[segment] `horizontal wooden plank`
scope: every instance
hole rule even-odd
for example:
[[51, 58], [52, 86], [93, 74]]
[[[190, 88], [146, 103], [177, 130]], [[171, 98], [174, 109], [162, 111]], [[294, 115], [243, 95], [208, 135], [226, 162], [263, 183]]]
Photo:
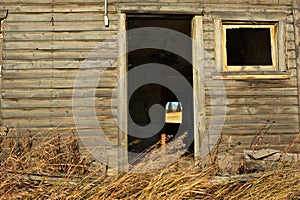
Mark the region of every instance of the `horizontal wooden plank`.
[[[224, 137], [224, 144], [220, 149], [221, 151], [229, 148], [229, 145], [234, 144], [235, 144], [238, 142], [240, 142], [242, 144], [238, 146], [240, 147], [243, 146], [243, 147], [242, 151], [246, 149], [249, 149], [251, 145], [253, 139], [252, 137], [244, 136], [236, 136], [234, 141], [231, 140]], [[275, 135], [265, 135], [262, 141], [264, 141], [256, 148], [270, 148], [269, 146], [272, 144], [280, 144], [279, 141], [279, 137]], [[233, 149], [235, 149], [236, 152], [238, 147]], [[286, 145], [288, 144], [286, 143], [285, 143]], [[226, 146], [227, 143], [227, 148]]]
[[[69, 78], [71, 79], [65, 78], [47, 78], [43, 79], [6, 79], [2, 80], [2, 87], [4, 90], [7, 89], [20, 89], [22, 88], [27, 89], [25, 88], [32, 89], [41, 89], [43, 88], [48, 89], [57, 88], [55, 89], [63, 88], [61, 89], [71, 88], [75, 88], [75, 79]], [[113, 88], [116, 86], [117, 82], [117, 78], [115, 77], [101, 77], [101, 79], [97, 87], [108, 88], [108, 87]], [[78, 80], [78, 83], [76, 87], [81, 88], [87, 88], [87, 87], [91, 88], [95, 87], [93, 83], [98, 82], [98, 77], [92, 78], [92, 77], [88, 79], [83, 77], [83, 79]]]
[[259, 0], [255, 1], [243, 0], [203, 0], [203, 3], [214, 4], [254, 4], [271, 5], [291, 5], [291, 0], [282, 0], [278, 1], [270, 0]]
[[[65, 1], [57, 0], [16, 0], [2, 0], [6, 3], [16, 4], [17, 3], [36, 4], [45, 4], [54, 3], [58, 5], [61, 4], [71, 3], [82, 4], [92, 4], [99, 3], [99, 0], [88, 0], [80, 2], [77, 1], [79, 0], [63, 0]], [[138, 0], [110, 0], [109, 3], [109, 4], [122, 3], [140, 3], [140, 1]], [[180, 0], [181, 3], [198, 3], [198, 1], [196, 0]], [[171, 3], [178, 3], [178, 0], [161, 0], [158, 2], [166, 3], [170, 2]], [[142, 2], [153, 3], [153, 0], [145, 0]], [[100, 2], [101, 4], [104, 2]], [[286, 1], [288, 0], [284, 0]]]
[[206, 77], [206, 85], [207, 85], [213, 90], [217, 89], [217, 87], [225, 87], [248, 88], [258, 87], [265, 88], [293, 88], [297, 87], [297, 79], [294, 77], [290, 78], [292, 79], [284, 80], [218, 80], [211, 80], [209, 76], [207, 79]]
[[110, 49], [116, 50], [118, 47], [117, 41], [99, 41], [95, 40], [89, 41], [57, 41], [50, 39], [52, 40], [44, 41], [17, 41], [19, 42], [13, 41], [7, 41], [3, 43], [3, 49], [4, 51], [9, 50], [58, 50], [90, 50], [96, 48], [101, 48], [101, 50], [112, 50]]
[[278, 3], [279, 4], [281, 4], [292, 5], [293, 1], [292, 3], [293, 0], [279, 0]]
[[92, 41], [94, 40], [99, 41], [108, 40], [108, 41], [117, 39], [117, 31], [106, 30], [98, 31], [92, 31], [82, 30], [80, 31], [71, 33], [66, 31], [67, 32], [55, 32], [51, 31], [33, 32], [29, 31], [25, 32], [12, 32], [6, 31], [4, 41], [49, 41], [49, 37], [51, 40], [60, 41], [74, 41], [72, 40], [79, 41]]
[[148, 12], [155, 13], [159, 13], [178, 14], [199, 14], [202, 10], [203, 6], [196, 4], [190, 5], [192, 4], [185, 4], [183, 3], [181, 4], [177, 2], [175, 3], [158, 3], [160, 4], [154, 3], [151, 4], [147, 3], [139, 3], [141, 2], [134, 4], [119, 4], [118, 9], [124, 12], [141, 13], [150, 13]]
[[[2, 115], [3, 119], [22, 118], [30, 118], [47, 117], [51, 118], [56, 117], [73, 117], [73, 112], [72, 108], [38, 108], [28, 109], [24, 108], [26, 109], [2, 109]], [[108, 116], [113, 117], [113, 112], [117, 113], [116, 109], [112, 110], [112, 108], [101, 108], [97, 107], [93, 108], [93, 107], [88, 108], [84, 107], [82, 108], [78, 107], [77, 109], [76, 107], [76, 112], [80, 112], [80, 116], [83, 117], [90, 117], [96, 113], [96, 116]]]
[[278, 115], [264, 114], [266, 115], [261, 114], [259, 115], [229, 115], [223, 116], [221, 115], [207, 116], [207, 123], [213, 120], [212, 123], [215, 124], [223, 124], [225, 118], [225, 124], [236, 124], [234, 125], [242, 124], [246, 124], [263, 123], [268, 120], [273, 121], [274, 121], [279, 124], [283, 124], [290, 125], [294, 124], [299, 123], [299, 119], [297, 114], [293, 115], [289, 114], [282, 114]]
[[297, 61], [294, 59], [289, 59], [287, 62], [289, 70], [290, 69], [296, 69], [297, 67]]
[[14, 69], [26, 70], [33, 69], [33, 70], [38, 69], [69, 69], [90, 68], [95, 68], [99, 69], [104, 68], [117, 67], [118, 65], [117, 59], [109, 59], [89, 60], [85, 60], [85, 58], [80, 59], [76, 58], [77, 59], [53, 60], [27, 60], [29, 61], [21, 60], [5, 60], [4, 59], [2, 69], [3, 67], [4, 71]]
[[286, 32], [286, 41], [294, 41], [295, 40], [295, 36], [294, 33], [290, 32]]
[[286, 49], [289, 50], [295, 50], [296, 49], [296, 45], [294, 40], [290, 40], [286, 41]]
[[[77, 105], [73, 105], [72, 99], [71, 98], [61, 99], [35, 99], [31, 98], [33, 99], [4, 99], [1, 101], [2, 105], [2, 109], [10, 108], [14, 108], [18, 109], [23, 108], [64, 108], [68, 107], [71, 108], [72, 106], [81, 107], [98, 107], [107, 108], [114, 107], [114, 109], [117, 105], [117, 101], [116, 99], [106, 98], [82, 98], [77, 101]], [[95, 105], [92, 105], [91, 102], [95, 102]]]
[[212, 32], [204, 31], [203, 33], [203, 37], [204, 41], [210, 40], [209, 41], [215, 40], [214, 39], [214, 32]]
[[269, 5], [259, 4], [255, 1], [254, 3], [247, 3], [243, 4], [237, 3], [225, 3], [220, 6], [220, 2], [214, 4], [209, 1], [211, 0], [204, 0], [207, 5], [205, 6], [205, 10], [209, 11], [218, 12], [231, 12], [231, 14], [233, 9], [236, 12], [246, 12], [250, 14], [251, 12], [256, 13], [272, 13], [272, 12], [276, 13], [280, 12], [284, 13], [289, 14], [293, 11], [291, 11], [291, 6], [289, 5], [283, 5], [273, 4]]
[[266, 96], [296, 96], [298, 92], [297, 88], [296, 87], [284, 88], [256, 88], [254, 87], [250, 88], [225, 88], [226, 96]]
[[28, 31], [32, 32], [51, 31], [70, 31], [70, 32], [86, 30], [84, 31], [91, 31], [112, 30], [117, 30], [118, 26], [116, 21], [114, 21], [110, 22], [110, 26], [108, 28], [104, 26], [104, 21], [98, 20], [100, 21], [86, 21], [88, 22], [78, 24], [78, 22], [57, 22], [53, 25], [49, 22], [27, 22], [11, 23], [7, 23], [6, 22], [4, 31], [17, 32], [21, 32]]
[[214, 27], [215, 29], [213, 21], [203, 21], [203, 31], [206, 32], [214, 32]]
[[[27, 3], [6, 4], [2, 4], [2, 8], [5, 9], [9, 9], [10, 13], [42, 13], [63, 12], [70, 13], [83, 12], [103, 12], [104, 10], [104, 2], [102, 3], [85, 4], [76, 2], [77, 3], [68, 3], [62, 2], [53, 4], [51, 1], [50, 3], [42, 4], [31, 5]], [[116, 7], [113, 5], [108, 5], [108, 11], [115, 12], [116, 12]]]
[[[255, 105], [251, 106], [247, 105], [231, 106], [229, 105], [225, 107], [226, 114], [229, 115], [249, 115], [268, 114], [272, 115], [289, 114], [296, 114], [300, 111], [299, 110], [298, 106], [294, 105], [295, 106], [289, 105], [284, 105], [280, 106], [276, 105], [271, 106], [269, 105]], [[211, 109], [223, 109], [223, 107], [219, 106], [213, 106], [215, 107], [208, 106], [207, 109], [207, 114], [210, 115], [211, 113]]]
[[62, 98], [83, 97], [112, 97], [114, 89], [112, 88], [97, 88], [96, 90], [87, 88], [80, 89], [76, 89], [76, 91], [73, 91], [73, 88], [67, 89], [33, 89], [29, 88], [31, 89], [3, 89], [2, 92], [2, 99], [27, 99], [35, 98], [33, 99], [52, 98]]
[[[18, 135], [31, 136], [37, 141], [43, 141], [57, 136], [58, 135], [63, 139], [72, 137], [79, 140], [79, 143], [81, 138], [87, 138], [90, 136], [85, 136], [85, 131], [90, 132], [88, 131], [92, 131], [97, 134], [100, 130], [96, 128], [92, 128], [76, 127], [61, 127], [57, 126], [59, 127], [32, 127], [28, 128], [18, 127], [8, 127], [9, 131], [9, 134], [5, 137], [9, 138], [18, 137]], [[100, 128], [104, 131], [105, 135], [116, 135], [118, 128], [116, 125], [108, 125], [103, 124]], [[80, 136], [79, 134], [80, 131]]]
[[[89, 55], [89, 59], [100, 59], [102, 58], [107, 59], [111, 58], [116, 59], [117, 57], [118, 51], [116, 50], [100, 50], [97, 54], [92, 48], [88, 50], [44, 50], [46, 51], [40, 50], [7, 50], [3, 52], [3, 57], [4, 59], [13, 60], [30, 60], [49, 59], [53, 60], [58, 59], [84, 59], [88, 57]], [[93, 53], [91, 56], [91, 51], [93, 51]]]
[[286, 55], [288, 58], [289, 59], [296, 59], [297, 55], [296, 57], [296, 50], [295, 49], [292, 49], [288, 50]]
[[[75, 13], [72, 12], [68, 13], [20, 13], [10, 14], [8, 18], [7, 17], [6, 22], [10, 23], [19, 22], [49, 22], [53, 19], [53, 23], [58, 22], [75, 22], [82, 23], [88, 21], [96, 21], [103, 20], [104, 18], [104, 12], [98, 12], [93, 11], [95, 12], [91, 12], [85, 13], [87, 12]], [[110, 12], [109, 19], [111, 21], [116, 21], [118, 18], [117, 14], [111, 13]]]
[[62, 1], [58, 0], [2, 0], [4, 4], [21, 4], [19, 3], [26, 4], [24, 3], [29, 4], [46, 4], [57, 3], [55, 4], [64, 3], [77, 3], [86, 4], [97, 3], [100, 1], [94, 0], [88, 0], [83, 2], [79, 2], [75, 0], [66, 0]]
[[[228, 124], [224, 124], [222, 131], [222, 133], [226, 134], [227, 135], [234, 135], [250, 136], [254, 137], [262, 128], [265, 124], [265, 122], [261, 122], [257, 124], [240, 124], [236, 125]], [[278, 134], [293, 133], [299, 132], [299, 128], [298, 125], [294, 124], [288, 125], [274, 123], [268, 130], [264, 129], [266, 132], [267, 130], [266, 134], [273, 134], [277, 135]], [[211, 128], [212, 128], [216, 127], [212, 125]], [[269, 127], [268, 125], [267, 128]]]
[[[49, 118], [29, 118], [5, 119], [4, 118], [3, 123], [5, 127], [11, 127], [30, 128], [51, 127], [75, 127], [74, 118], [72, 117], [57, 117], [51, 118], [47, 117]], [[79, 128], [85, 128], [83, 127], [90, 128], [95, 128], [99, 125], [97, 125], [90, 119], [92, 118], [82, 118], [77, 125], [78, 125]], [[110, 126], [111, 126], [115, 125], [113, 119], [110, 117], [98, 117], [97, 121], [98, 120], [101, 127]]]
[[257, 75], [252, 74], [254, 75], [219, 75], [213, 76], [213, 79], [233, 80], [271, 80], [286, 79], [290, 79], [291, 77], [291, 75], [278, 75], [272, 74], [274, 75], [267, 74], [261, 75], [255, 74]]
[[0, 9], [0, 19], [4, 19], [7, 15], [8, 11], [7, 9]]
[[225, 98], [216, 98], [212, 99], [208, 97], [207, 100], [207, 105], [232, 105], [298, 105], [298, 103], [297, 96], [293, 97], [253, 97], [237, 98], [233, 98], [229, 97]]
[[77, 78], [86, 78], [90, 77], [95, 78], [95, 74], [99, 75], [99, 77], [117, 77], [117, 68], [109, 68], [103, 69], [105, 68], [95, 69], [94, 68], [88, 69], [74, 69], [70, 68], [72, 69], [37, 69], [31, 70], [33, 69], [23, 70], [4, 70], [3, 73], [2, 77], [5, 79], [32, 79], [37, 77], [41, 79], [44, 78]]

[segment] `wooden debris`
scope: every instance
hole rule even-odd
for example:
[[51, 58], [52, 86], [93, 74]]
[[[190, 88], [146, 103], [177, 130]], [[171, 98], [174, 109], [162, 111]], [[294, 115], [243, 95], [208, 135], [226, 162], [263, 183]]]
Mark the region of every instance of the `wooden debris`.
[[269, 157], [274, 155], [278, 153], [280, 153], [280, 151], [279, 150], [269, 149], [261, 149], [263, 150], [253, 151], [244, 151], [247, 155], [248, 156], [252, 159], [257, 160], [262, 160]]

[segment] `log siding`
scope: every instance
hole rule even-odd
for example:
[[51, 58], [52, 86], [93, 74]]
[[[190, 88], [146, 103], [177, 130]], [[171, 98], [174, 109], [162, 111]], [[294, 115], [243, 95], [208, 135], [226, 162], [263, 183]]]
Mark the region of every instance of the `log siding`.
[[[64, 129], [68, 128], [75, 129], [75, 125], [72, 112], [72, 93], [76, 74], [85, 59], [94, 48], [101, 44], [101, 54], [95, 62], [91, 61], [91, 70], [99, 70], [104, 72], [103, 77], [96, 90], [96, 114], [102, 127], [109, 136], [114, 145], [124, 145], [124, 139], [115, 123], [113, 113], [118, 113], [118, 97], [111, 95], [118, 80], [120, 63], [116, 59], [120, 46], [117, 35], [120, 30], [120, 13], [181, 14], [201, 15], [203, 33], [204, 63], [217, 63], [216, 36], [215, 22], [216, 18], [221, 19], [236, 14], [236, 20], [240, 16], [245, 20], [257, 15], [267, 18], [271, 15], [284, 17], [284, 40], [283, 53], [285, 66], [281, 66], [289, 76], [284, 79], [235, 79], [235, 78], [223, 80], [226, 92], [225, 101], [221, 96], [211, 97], [207, 85], [203, 88], [205, 96], [205, 107], [201, 117], [205, 116], [206, 129], [211, 119], [211, 106], [220, 106], [217, 102], [226, 102], [226, 113], [223, 131], [223, 144], [229, 146], [234, 143], [241, 141], [240, 150], [248, 148], [254, 135], [267, 123], [272, 123], [264, 142], [274, 148], [282, 149], [293, 140], [299, 131], [299, 68], [300, 63], [299, 56], [300, 49], [299, 34], [299, 2], [295, 0], [177, 0], [109, 0], [108, 11], [110, 22], [108, 29], [104, 25], [104, 1], [94, 0], [81, 1], [73, 0], [2, 0], [0, 4], [0, 11], [8, 10], [8, 17], [2, 22], [3, 28], [1, 95], [1, 119], [3, 127], [27, 129], [60, 128]], [[215, 65], [204, 64], [206, 82], [216, 91], [220, 90], [214, 79], [215, 74], [218, 70]], [[87, 92], [92, 89], [82, 84], [82, 90], [86, 98], [92, 98], [94, 94]], [[300, 144], [292, 146], [291, 151], [300, 151]], [[220, 119], [224, 116], [213, 116]], [[88, 77], [84, 77], [88, 83]], [[216, 101], [210, 101], [214, 97]], [[204, 131], [202, 126], [199, 130]]]

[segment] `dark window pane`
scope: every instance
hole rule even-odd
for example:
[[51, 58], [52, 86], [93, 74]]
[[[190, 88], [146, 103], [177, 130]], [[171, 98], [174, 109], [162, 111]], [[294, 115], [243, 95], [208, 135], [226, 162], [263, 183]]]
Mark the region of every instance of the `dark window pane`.
[[227, 60], [227, 65], [232, 66], [258, 65], [272, 65], [271, 47], [270, 28], [238, 28], [234, 29], [226, 29], [226, 38]]

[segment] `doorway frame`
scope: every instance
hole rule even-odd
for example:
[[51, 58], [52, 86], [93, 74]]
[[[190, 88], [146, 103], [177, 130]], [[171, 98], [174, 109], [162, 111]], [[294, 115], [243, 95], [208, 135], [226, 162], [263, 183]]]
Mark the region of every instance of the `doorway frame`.
[[[203, 139], [205, 135], [206, 130], [205, 123], [205, 87], [204, 78], [200, 72], [205, 70], [201, 69], [201, 67], [204, 67], [204, 55], [203, 46], [203, 16], [195, 14], [184, 13], [188, 15], [193, 15], [191, 22], [191, 36], [193, 40], [192, 50], [193, 82], [193, 92], [194, 126], [194, 157], [196, 161], [200, 156], [200, 150]], [[125, 79], [125, 84], [122, 84], [118, 89], [118, 116], [119, 120], [118, 143], [119, 147], [123, 150], [119, 157], [119, 166], [123, 166], [121, 167], [124, 168], [119, 170], [128, 170], [128, 157], [127, 153], [128, 149], [128, 142], [127, 133], [128, 129], [127, 120], [128, 113], [127, 94], [127, 79]], [[126, 36], [127, 26], [126, 28], [127, 20], [127, 13], [132, 15], [132, 12], [124, 10], [123, 12], [119, 12], [118, 21], [119, 21], [118, 30], [119, 37], [118, 38], [119, 56], [119, 60], [118, 77], [126, 77], [124, 76], [127, 72], [127, 41]], [[145, 14], [162, 15], [175, 14], [173, 13], [167, 13], [148, 12], [144, 13], [135, 13], [138, 14]], [[179, 16], [182, 13], [178, 13]]]

